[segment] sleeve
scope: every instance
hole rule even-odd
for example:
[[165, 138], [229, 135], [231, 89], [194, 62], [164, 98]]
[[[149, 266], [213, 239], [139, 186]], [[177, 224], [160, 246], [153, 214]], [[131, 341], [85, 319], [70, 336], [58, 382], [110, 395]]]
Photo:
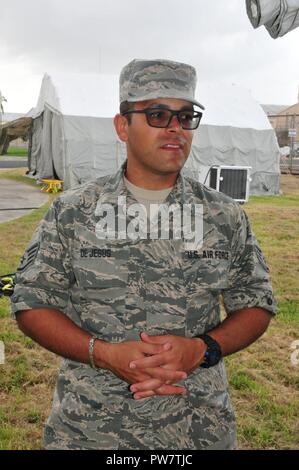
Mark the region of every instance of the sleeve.
[[238, 207], [237, 220], [232, 239], [232, 257], [229, 272], [229, 288], [222, 292], [225, 309], [228, 315], [237, 310], [244, 308], [257, 307], [264, 308], [272, 314], [277, 314], [277, 306], [273, 294], [268, 267], [258, 243], [251, 229], [249, 221], [244, 211]]
[[59, 223], [59, 202], [57, 197], [34, 233], [30, 243], [25, 252], [17, 271], [16, 278], [16, 285], [11, 299], [12, 313], [14, 319], [18, 311], [23, 310], [46, 307], [58, 309], [63, 312], [67, 307], [69, 298], [68, 291], [74, 281], [73, 276], [72, 265], [69, 253], [69, 242], [63, 231], [63, 225], [61, 221]]

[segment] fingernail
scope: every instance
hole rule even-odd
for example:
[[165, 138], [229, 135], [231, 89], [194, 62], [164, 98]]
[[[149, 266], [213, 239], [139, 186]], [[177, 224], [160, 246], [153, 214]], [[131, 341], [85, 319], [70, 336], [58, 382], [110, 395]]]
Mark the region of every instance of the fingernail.
[[171, 344], [169, 343], [165, 343], [164, 345], [164, 349], [167, 350], [169, 350], [171, 348]]
[[130, 363], [129, 367], [132, 369], [136, 368], [136, 365], [134, 363]]
[[136, 392], [137, 391], [137, 387], [133, 386], [131, 386], [130, 389], [132, 392]]
[[182, 379], [186, 379], [187, 378], [187, 374], [185, 373], [182, 374]]

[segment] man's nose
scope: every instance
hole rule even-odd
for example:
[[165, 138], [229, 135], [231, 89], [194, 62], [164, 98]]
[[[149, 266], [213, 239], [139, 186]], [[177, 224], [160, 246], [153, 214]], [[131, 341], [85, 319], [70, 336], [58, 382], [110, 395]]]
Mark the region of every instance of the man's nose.
[[181, 126], [177, 115], [173, 115], [169, 124], [167, 128], [168, 131], [172, 132], [176, 132], [180, 130], [181, 130]]

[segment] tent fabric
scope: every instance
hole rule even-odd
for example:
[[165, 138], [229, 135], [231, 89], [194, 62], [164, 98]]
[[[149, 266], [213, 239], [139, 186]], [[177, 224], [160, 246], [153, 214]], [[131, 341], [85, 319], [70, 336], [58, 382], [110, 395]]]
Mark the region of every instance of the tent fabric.
[[273, 39], [275, 39], [286, 34], [299, 26], [299, 0], [246, 0], [247, 14], [254, 28], [264, 25]]
[[[42, 140], [43, 144], [41, 149], [40, 172], [46, 178], [50, 178], [55, 179], [54, 170], [53, 160], [52, 145], [52, 115], [51, 111], [46, 108], [43, 115], [43, 119]], [[47, 158], [50, 154], [52, 158]]]
[[113, 173], [117, 170], [125, 158], [125, 149], [120, 150], [121, 145], [118, 141], [111, 118], [96, 118], [72, 116], [64, 117], [64, 127], [66, 138], [66, 153], [71, 156], [71, 166], [73, 177], [73, 181], [80, 184], [95, 178], [95, 177]]
[[53, 162], [53, 166], [55, 175], [60, 175], [64, 174], [64, 163], [65, 159], [64, 154], [63, 123], [63, 117], [58, 114], [52, 113], [51, 130], [51, 146]]
[[[198, 180], [198, 171], [202, 166], [209, 167], [217, 165], [251, 166], [250, 176], [251, 177], [250, 190], [251, 194], [279, 194], [279, 153], [277, 147], [276, 137], [273, 131], [269, 129], [259, 130], [221, 126], [203, 125], [196, 134], [193, 141], [192, 150], [188, 160], [187, 160], [185, 173]], [[269, 158], [269, 149], [273, 149], [273, 153], [272, 158]]]
[[275, 133], [265, 113], [261, 107], [252, 97], [248, 91], [234, 85], [228, 85], [222, 84], [216, 87], [210, 84], [204, 84], [200, 92], [207, 110], [204, 114], [198, 130], [194, 135], [191, 153], [185, 165], [185, 173], [197, 179], [201, 168], [217, 165], [251, 166], [250, 175], [252, 180], [250, 184], [250, 194], [279, 194], [279, 176], [280, 172], [279, 163], [280, 155]]
[[40, 166], [40, 162], [41, 154], [42, 143], [43, 115], [41, 115], [34, 119], [33, 122], [30, 151], [28, 156], [29, 164], [29, 168], [33, 174], [37, 172]]
[[[31, 152], [29, 156], [29, 171], [37, 178], [58, 178], [64, 180], [64, 188], [67, 189], [99, 177], [115, 172], [126, 158], [126, 146], [119, 140], [115, 131], [112, 118], [118, 111], [118, 77], [106, 75], [52, 75], [46, 74], [42, 82], [40, 94], [37, 106], [30, 114], [33, 118], [33, 129], [31, 139]], [[256, 175], [252, 187], [256, 191], [267, 194], [276, 194], [279, 190], [277, 183], [279, 174], [279, 151], [274, 131], [261, 107], [254, 101], [249, 92], [234, 85], [199, 85], [199, 93], [204, 99], [206, 110], [203, 116], [202, 123], [194, 134], [194, 142], [191, 153], [186, 165], [186, 171], [190, 171], [196, 176], [201, 165], [228, 164], [252, 166], [252, 174]], [[263, 190], [262, 174], [268, 175], [270, 190]]]
[[203, 98], [206, 109], [200, 124], [205, 124], [219, 126], [229, 126], [237, 128], [245, 128], [258, 130], [273, 129], [265, 113], [260, 105], [254, 100], [249, 91], [233, 84], [230, 85], [223, 83], [212, 84], [206, 83], [198, 86], [198, 92]]
[[45, 107], [44, 113], [33, 121], [40, 121], [34, 128], [32, 136], [32, 147], [29, 171], [36, 174], [37, 179], [50, 178], [58, 178], [63, 180], [65, 189], [69, 188], [106, 174], [115, 172], [125, 158], [125, 147], [118, 141], [111, 118], [98, 118], [74, 116], [64, 116], [54, 113], [49, 108]]
[[[40, 120], [40, 124], [35, 126], [32, 135], [32, 151], [30, 173], [35, 173], [38, 179], [56, 177], [63, 180], [66, 189], [89, 180], [115, 171], [124, 159], [124, 150], [119, 143], [112, 120], [118, 109], [118, 77], [110, 75], [58, 74], [51, 75], [45, 74], [42, 83], [37, 106], [31, 113], [35, 121]], [[39, 125], [43, 125], [40, 131]]]

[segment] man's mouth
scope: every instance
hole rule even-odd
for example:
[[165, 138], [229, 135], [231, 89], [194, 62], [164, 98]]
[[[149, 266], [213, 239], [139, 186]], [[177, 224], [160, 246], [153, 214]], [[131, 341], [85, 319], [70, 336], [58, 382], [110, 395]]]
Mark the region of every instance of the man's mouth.
[[183, 149], [183, 144], [181, 143], [167, 143], [160, 147], [166, 150], [178, 150]]

